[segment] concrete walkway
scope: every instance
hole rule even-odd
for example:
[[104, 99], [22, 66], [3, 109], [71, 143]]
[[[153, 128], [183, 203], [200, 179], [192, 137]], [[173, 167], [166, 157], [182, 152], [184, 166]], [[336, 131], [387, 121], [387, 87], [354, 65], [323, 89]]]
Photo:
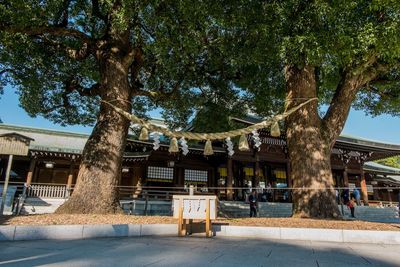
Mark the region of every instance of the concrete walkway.
[[2, 242], [0, 252], [0, 266], [137, 266], [319, 266], [400, 266], [400, 245], [389, 245], [336, 243], [301, 241], [277, 241], [237, 238], [216, 238], [208, 239], [196, 237], [179, 238], [175, 237], [135, 237], [133, 238], [108, 238], [64, 241], [24, 241]]

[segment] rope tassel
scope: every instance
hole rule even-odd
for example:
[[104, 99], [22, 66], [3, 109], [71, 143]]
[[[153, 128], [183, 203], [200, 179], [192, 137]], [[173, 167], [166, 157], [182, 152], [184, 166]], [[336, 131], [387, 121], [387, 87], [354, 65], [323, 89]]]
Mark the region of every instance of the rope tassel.
[[246, 137], [243, 133], [240, 137], [239, 142], [239, 150], [242, 151], [249, 151], [250, 149], [247, 138]]
[[[201, 133], [178, 131], [172, 131], [159, 126], [153, 124], [147, 121], [125, 111], [113, 105], [112, 103], [102, 100], [101, 101], [109, 105], [116, 111], [134, 123], [141, 125], [147, 129], [145, 130], [151, 129], [151, 131], [156, 131], [162, 133], [164, 136], [184, 138], [192, 140], [201, 140], [199, 141], [208, 140], [220, 140], [235, 137], [240, 135], [249, 134], [254, 131], [262, 129], [268, 127], [272, 125], [271, 130], [271, 135], [275, 137], [280, 136], [280, 131], [278, 121], [282, 120], [302, 107], [312, 101], [319, 100], [316, 98], [303, 98], [307, 100], [302, 103], [288, 110], [281, 114], [276, 115], [271, 118], [247, 127], [241, 129], [237, 129], [225, 132], [209, 133]], [[248, 142], [245, 137], [241, 137], [242, 145], [239, 146], [244, 150], [249, 150]], [[171, 149], [175, 151], [180, 150], [176, 144], [176, 148]]]
[[173, 137], [174, 138], [171, 138], [169, 149], [168, 151], [171, 153], [175, 153], [179, 152], [178, 141], [177, 143], [177, 138]]
[[212, 155], [214, 154], [212, 146], [212, 144], [211, 140], [208, 139], [205, 144], [204, 150], [204, 154], [205, 156]]
[[279, 124], [277, 121], [273, 123], [271, 127], [271, 136], [274, 137], [279, 137], [281, 134], [279, 126]]
[[145, 141], [149, 140], [149, 138], [148, 129], [146, 127], [142, 127], [141, 132], [139, 136], [139, 140], [141, 141]]

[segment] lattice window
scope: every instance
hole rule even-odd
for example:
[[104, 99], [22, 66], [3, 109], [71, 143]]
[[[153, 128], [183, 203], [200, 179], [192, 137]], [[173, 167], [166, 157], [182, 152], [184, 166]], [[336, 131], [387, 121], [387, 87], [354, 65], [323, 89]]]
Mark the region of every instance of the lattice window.
[[159, 181], [172, 182], [173, 180], [174, 171], [173, 168], [161, 167], [149, 166], [148, 169], [147, 175], [147, 179], [151, 181]]
[[208, 173], [207, 171], [197, 170], [185, 169], [185, 175], [184, 177], [186, 182], [205, 183], [207, 183], [208, 177]]

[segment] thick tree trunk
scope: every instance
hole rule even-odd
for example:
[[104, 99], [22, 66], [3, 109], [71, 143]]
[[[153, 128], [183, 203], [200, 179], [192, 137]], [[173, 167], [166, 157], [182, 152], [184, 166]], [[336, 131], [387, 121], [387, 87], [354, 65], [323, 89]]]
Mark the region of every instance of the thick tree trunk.
[[[318, 107], [317, 100], [307, 105], [291, 115], [286, 119], [287, 137], [287, 143], [290, 162], [291, 176], [293, 183], [293, 216], [298, 217], [329, 218], [336, 218], [340, 216], [339, 210], [336, 202], [332, 176], [330, 159], [331, 149], [331, 141], [325, 135], [323, 123], [318, 114]], [[303, 102], [308, 98], [312, 98], [316, 97], [316, 84], [314, 70], [312, 67], [306, 67], [302, 69], [292, 66], [288, 66], [285, 70], [287, 89], [288, 108]]]
[[[107, 104], [102, 102], [101, 104], [97, 122], [86, 144], [84, 149], [77, 179], [77, 182], [71, 197], [55, 213], [115, 213], [120, 211], [118, 191], [118, 183], [121, 172], [121, 166], [129, 125], [129, 121]], [[128, 82], [127, 68], [115, 58], [106, 58], [100, 65], [102, 75], [101, 80], [102, 92], [101, 99], [110, 102], [128, 112], [131, 112], [131, 95]]]

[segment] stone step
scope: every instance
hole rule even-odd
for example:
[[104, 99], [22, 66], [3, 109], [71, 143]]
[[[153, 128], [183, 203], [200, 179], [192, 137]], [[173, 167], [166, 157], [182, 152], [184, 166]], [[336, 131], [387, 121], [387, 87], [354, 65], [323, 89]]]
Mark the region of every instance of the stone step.
[[[355, 210], [355, 216], [359, 219], [367, 221], [399, 222], [398, 214], [398, 210], [395, 208], [380, 208], [365, 206], [358, 206]], [[290, 217], [292, 214], [292, 203], [267, 203], [259, 202], [259, 214], [257, 214], [261, 217]], [[220, 213], [226, 216], [236, 218], [245, 217], [249, 217], [249, 204], [241, 202], [230, 202], [220, 201]], [[350, 210], [347, 206], [343, 206], [344, 216], [346, 218], [350, 218]], [[341, 211], [341, 206], [339, 206], [339, 210]]]
[[56, 209], [66, 201], [66, 199], [43, 198], [33, 197], [30, 197], [26, 198], [20, 214], [24, 215], [33, 214], [41, 214], [54, 213]]

